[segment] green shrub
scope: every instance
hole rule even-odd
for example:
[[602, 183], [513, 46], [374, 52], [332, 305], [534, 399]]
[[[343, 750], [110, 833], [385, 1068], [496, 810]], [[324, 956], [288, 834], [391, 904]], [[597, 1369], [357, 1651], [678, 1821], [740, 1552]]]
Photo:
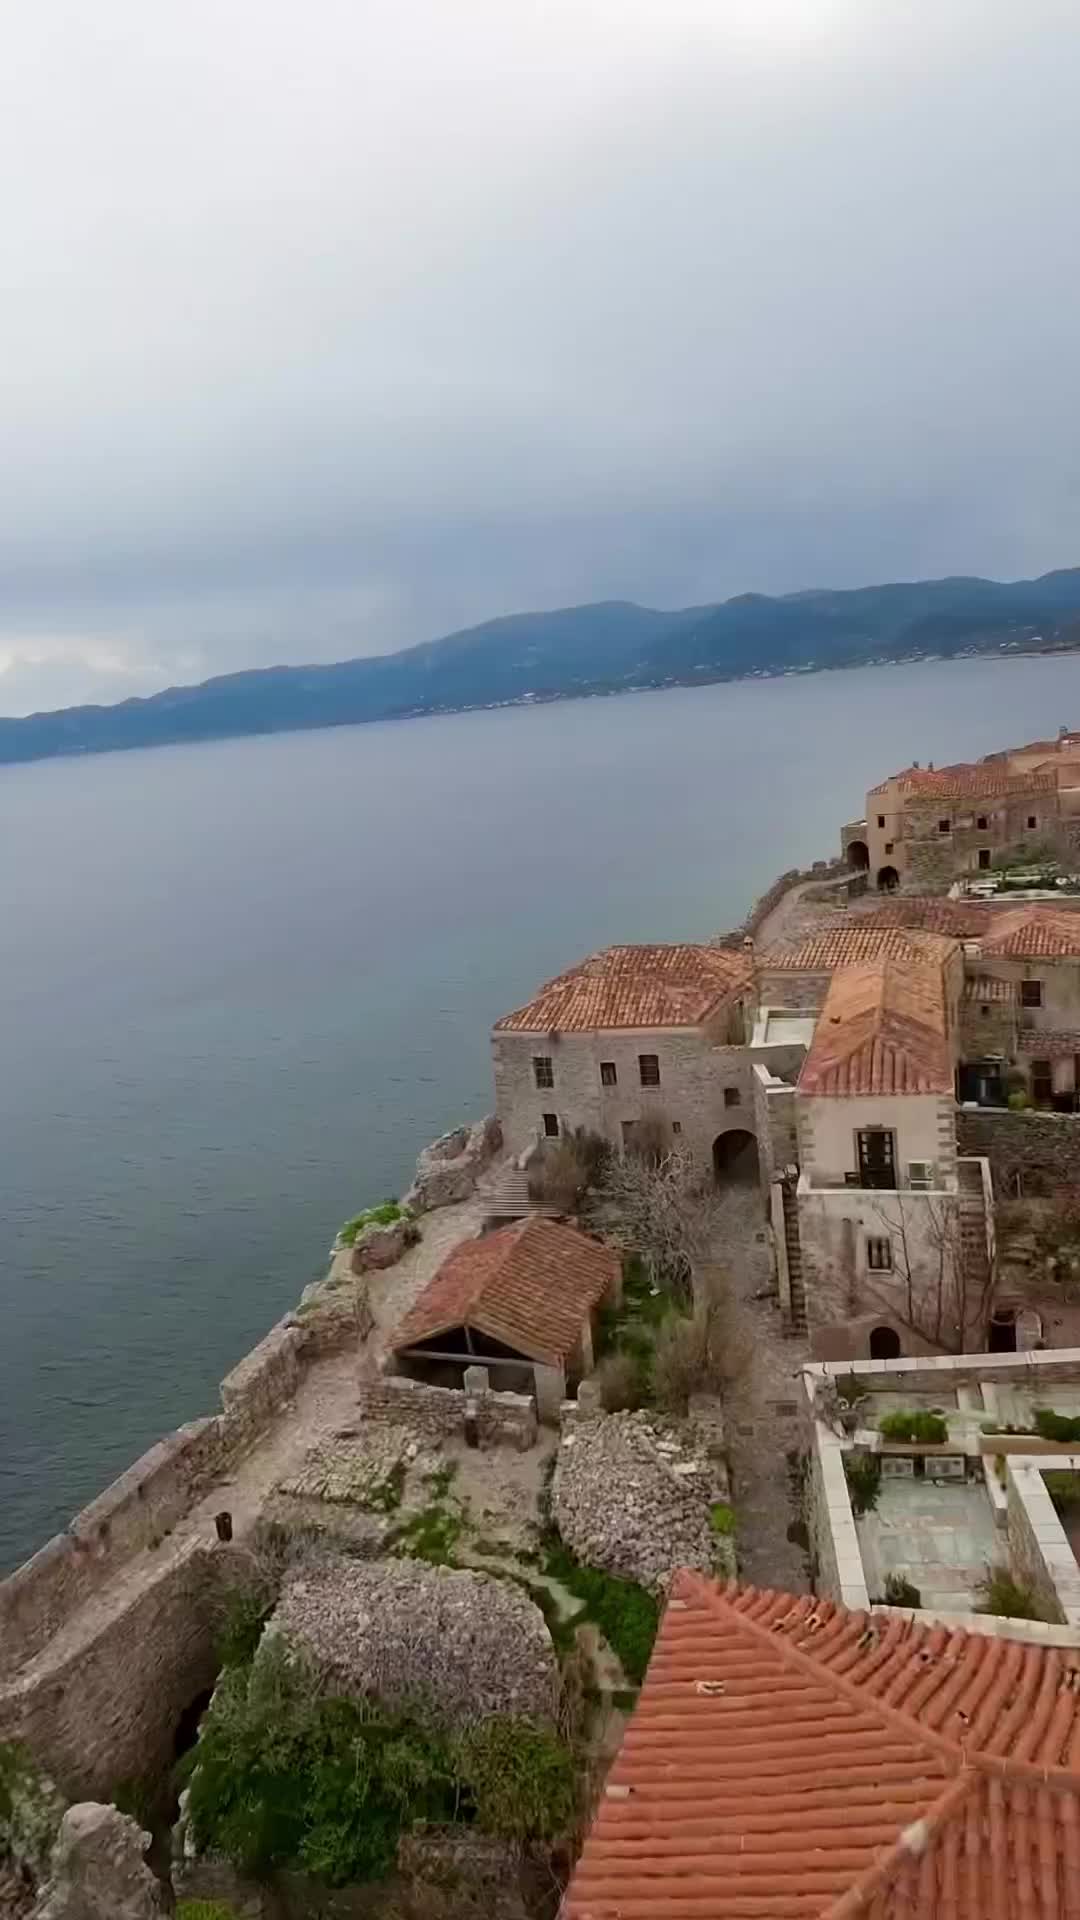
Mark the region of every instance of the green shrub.
[[522, 1717], [497, 1716], [481, 1720], [459, 1737], [455, 1750], [459, 1775], [468, 1785], [477, 1824], [486, 1831], [519, 1840], [551, 1840], [567, 1830], [573, 1819], [578, 1795], [572, 1754], [550, 1728]]
[[200, 1729], [199, 1741], [180, 1769], [190, 1784], [189, 1813], [194, 1841], [200, 1852], [218, 1851], [244, 1872], [264, 1877], [278, 1867], [294, 1866], [331, 1885], [382, 1878], [394, 1868], [399, 1832], [419, 1821], [441, 1823], [473, 1818], [488, 1830], [517, 1839], [549, 1839], [569, 1822], [575, 1805], [572, 1757], [550, 1730], [522, 1718], [495, 1715], [456, 1740], [411, 1715], [387, 1711], [381, 1705], [326, 1696], [314, 1671], [275, 1640], [250, 1667], [226, 1671]]
[[604, 1354], [596, 1368], [592, 1377], [599, 1393], [601, 1404], [606, 1412], [635, 1410], [643, 1406], [648, 1396], [647, 1369], [642, 1367], [640, 1355], [625, 1348], [617, 1348]]
[[175, 1910], [175, 1920], [235, 1920], [236, 1911], [233, 1907], [217, 1901], [189, 1900], [179, 1902]]
[[1037, 1408], [1032, 1411], [1036, 1432], [1046, 1440], [1065, 1444], [1080, 1441], [1080, 1416], [1073, 1417], [1061, 1415], [1048, 1408]]
[[389, 1544], [396, 1555], [424, 1561], [432, 1565], [452, 1566], [456, 1564], [455, 1549], [464, 1525], [464, 1515], [436, 1502], [415, 1514], [391, 1535]]
[[1019, 1089], [1008, 1094], [1007, 1103], [1010, 1110], [1015, 1111], [1024, 1111], [1031, 1107], [1031, 1100], [1029, 1094], [1025, 1091]]
[[558, 1581], [582, 1602], [582, 1609], [574, 1620], [590, 1619], [597, 1625], [619, 1658], [628, 1678], [638, 1685], [643, 1680], [659, 1624], [659, 1607], [653, 1596], [637, 1583], [580, 1564], [565, 1543], [558, 1541], [545, 1553], [543, 1571]]
[[911, 1410], [888, 1414], [880, 1420], [879, 1426], [883, 1438], [898, 1442], [928, 1444], [940, 1444], [946, 1442], [948, 1431], [946, 1421], [942, 1416], [922, 1410]]
[[223, 1602], [221, 1620], [216, 1639], [216, 1650], [219, 1666], [226, 1667], [244, 1665], [250, 1661], [258, 1645], [266, 1621], [274, 1606], [274, 1595], [269, 1584], [261, 1582], [230, 1589]]
[[885, 1589], [885, 1602], [889, 1605], [910, 1608], [920, 1608], [922, 1604], [921, 1593], [917, 1587], [901, 1575], [893, 1573], [886, 1576]]
[[988, 1567], [985, 1576], [979, 1584], [980, 1603], [974, 1611], [984, 1614], [1033, 1620], [1039, 1620], [1044, 1617], [1032, 1593], [1013, 1578], [1007, 1569], [999, 1567]]
[[729, 1536], [734, 1534], [736, 1530], [736, 1518], [731, 1506], [723, 1502], [716, 1502], [711, 1505], [709, 1511], [709, 1523], [712, 1531], [718, 1535]]
[[407, 1210], [396, 1200], [391, 1199], [362, 1211], [345, 1222], [338, 1233], [338, 1241], [345, 1246], [353, 1246], [359, 1234], [368, 1226], [388, 1226], [407, 1216]]
[[844, 1464], [854, 1515], [858, 1516], [872, 1510], [876, 1505], [880, 1490], [881, 1468], [878, 1456], [871, 1454], [853, 1454], [845, 1453]]

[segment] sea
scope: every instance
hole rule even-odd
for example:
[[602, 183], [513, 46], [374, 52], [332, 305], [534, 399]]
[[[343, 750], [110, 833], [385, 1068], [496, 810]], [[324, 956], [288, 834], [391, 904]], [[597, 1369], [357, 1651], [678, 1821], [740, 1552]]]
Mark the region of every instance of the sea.
[[488, 1028], [544, 979], [605, 942], [704, 938], [737, 922], [780, 871], [836, 852], [841, 821], [860, 815], [867, 785], [916, 757], [941, 763], [1080, 724], [1080, 656], [882, 666], [0, 768], [0, 1572], [15, 1565], [176, 1423], [216, 1410], [218, 1380], [323, 1270], [336, 1228], [353, 1211], [404, 1189], [421, 1145], [491, 1106]]

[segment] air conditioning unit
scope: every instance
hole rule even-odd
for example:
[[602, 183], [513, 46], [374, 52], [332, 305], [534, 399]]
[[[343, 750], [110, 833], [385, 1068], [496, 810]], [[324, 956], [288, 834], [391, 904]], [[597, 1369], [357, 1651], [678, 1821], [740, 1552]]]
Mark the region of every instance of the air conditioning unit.
[[934, 1163], [926, 1161], [910, 1161], [908, 1165], [909, 1188], [913, 1191], [928, 1191], [933, 1188], [935, 1171]]

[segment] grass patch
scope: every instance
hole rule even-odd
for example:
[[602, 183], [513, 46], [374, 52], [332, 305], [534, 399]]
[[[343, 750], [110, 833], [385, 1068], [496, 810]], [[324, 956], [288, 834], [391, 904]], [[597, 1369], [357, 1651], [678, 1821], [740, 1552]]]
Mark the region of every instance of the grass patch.
[[338, 1240], [344, 1246], [353, 1246], [360, 1233], [368, 1226], [388, 1226], [408, 1216], [406, 1210], [397, 1200], [391, 1199], [362, 1211], [345, 1222], [339, 1231]]
[[974, 1611], [984, 1614], [1041, 1621], [1045, 1617], [1031, 1591], [1013, 1578], [1007, 1569], [993, 1566], [987, 1568], [985, 1576], [979, 1585], [980, 1602]]
[[713, 1533], [720, 1536], [732, 1536], [736, 1530], [736, 1517], [731, 1506], [724, 1502], [715, 1502], [709, 1508], [709, 1524]]
[[618, 1657], [628, 1678], [638, 1685], [643, 1680], [659, 1625], [659, 1603], [640, 1584], [582, 1565], [562, 1541], [547, 1547], [542, 1569], [583, 1603], [580, 1610], [569, 1622], [560, 1623], [571, 1630], [585, 1618], [595, 1623]]
[[456, 1566], [455, 1549], [466, 1524], [465, 1514], [434, 1502], [417, 1513], [395, 1530], [389, 1543], [394, 1555], [422, 1560], [433, 1565]]
[[444, 1499], [448, 1493], [458, 1470], [457, 1461], [446, 1464], [423, 1475], [423, 1483], [430, 1491], [434, 1502]]
[[236, 1909], [219, 1901], [188, 1900], [179, 1902], [175, 1910], [175, 1920], [236, 1920]]
[[688, 1318], [671, 1292], [650, 1282], [641, 1261], [635, 1256], [626, 1256], [623, 1265], [623, 1297], [620, 1305], [603, 1305], [598, 1314], [594, 1353], [598, 1363], [615, 1358], [624, 1361], [625, 1389], [618, 1397], [624, 1404], [647, 1405], [654, 1397], [653, 1373], [656, 1337], [660, 1327], [673, 1318]]

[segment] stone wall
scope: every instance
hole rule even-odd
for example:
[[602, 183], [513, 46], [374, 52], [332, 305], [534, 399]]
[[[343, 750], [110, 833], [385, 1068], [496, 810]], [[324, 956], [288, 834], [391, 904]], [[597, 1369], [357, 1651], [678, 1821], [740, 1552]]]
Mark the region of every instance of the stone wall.
[[956, 1114], [957, 1151], [963, 1155], [977, 1155], [989, 1158], [995, 1191], [1003, 1199], [1017, 1193], [1017, 1181], [1033, 1175], [1055, 1185], [1073, 1185], [1080, 1181], [1080, 1115], [992, 1108], [960, 1107]]
[[0, 1690], [0, 1740], [22, 1740], [70, 1798], [109, 1798], [119, 1781], [161, 1774], [172, 1762], [176, 1722], [197, 1696], [213, 1684], [217, 1666], [215, 1647], [225, 1582], [233, 1567], [231, 1551], [192, 1540], [162, 1564], [160, 1575], [142, 1579], [113, 1611], [103, 1609], [96, 1631], [52, 1663], [46, 1678], [20, 1677]]
[[1059, 1466], [1067, 1471], [1080, 1466], [1080, 1456], [1068, 1455], [1036, 1463], [1021, 1456], [1008, 1457], [1006, 1471], [1007, 1534], [1012, 1575], [1032, 1592], [1045, 1619], [1055, 1624], [1080, 1625], [1080, 1571], [1045, 1484], [1040, 1466]]
[[245, 1356], [222, 1382], [220, 1390], [227, 1444], [231, 1451], [242, 1448], [264, 1428], [278, 1411], [294, 1398], [301, 1377], [304, 1336], [300, 1328], [283, 1321], [277, 1324], [251, 1352]]
[[843, 1450], [838, 1440], [823, 1423], [810, 1420], [811, 1442], [804, 1488], [804, 1514], [815, 1563], [815, 1591], [854, 1609], [866, 1608], [870, 1604], [843, 1462]]
[[[460, 1439], [463, 1434], [467, 1396], [463, 1390], [431, 1386], [404, 1376], [388, 1375], [378, 1381], [362, 1383], [358, 1402], [361, 1418], [411, 1428], [416, 1434], [437, 1439]], [[537, 1430], [536, 1405], [529, 1395], [491, 1391], [470, 1398], [476, 1409], [478, 1429], [482, 1444], [511, 1444], [523, 1449], [534, 1444]]]
[[1020, 1353], [978, 1353], [906, 1358], [880, 1363], [866, 1358], [812, 1365], [804, 1370], [804, 1380], [812, 1381], [821, 1372], [835, 1378], [855, 1375], [863, 1392], [924, 1392], [936, 1395], [960, 1386], [971, 1386], [983, 1382], [1021, 1386], [1036, 1394], [1056, 1382], [1080, 1383], [1080, 1348], [1033, 1350]]

